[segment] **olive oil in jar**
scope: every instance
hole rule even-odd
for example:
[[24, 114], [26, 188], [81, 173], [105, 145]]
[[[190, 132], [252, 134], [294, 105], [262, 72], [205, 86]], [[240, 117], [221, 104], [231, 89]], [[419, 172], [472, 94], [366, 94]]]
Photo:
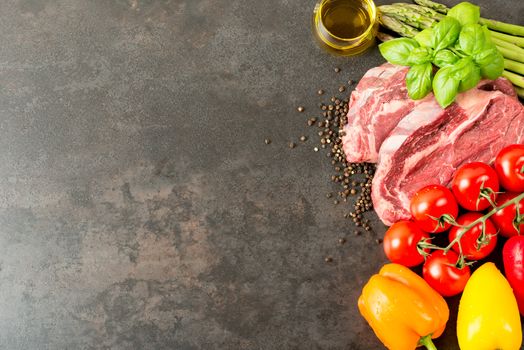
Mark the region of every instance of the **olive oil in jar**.
[[363, 52], [373, 44], [377, 30], [378, 25], [376, 8], [372, 0], [322, 0], [316, 5], [313, 17], [313, 28], [315, 36], [321, 45], [323, 47], [332, 53], [345, 56], [355, 55]]

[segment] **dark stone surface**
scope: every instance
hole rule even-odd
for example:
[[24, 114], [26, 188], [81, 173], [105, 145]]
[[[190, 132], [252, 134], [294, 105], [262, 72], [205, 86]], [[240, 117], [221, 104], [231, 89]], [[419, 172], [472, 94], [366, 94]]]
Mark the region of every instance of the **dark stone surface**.
[[[317, 48], [310, 35], [310, 14], [315, 1], [205, 0], [16, 0], [4, 2], [0, 14], [0, 238], [0, 349], [379, 349], [380, 345], [355, 308], [362, 284], [386, 261], [381, 248], [373, 241], [384, 233], [384, 227], [374, 220], [374, 233], [354, 237], [354, 229], [343, 216], [350, 205], [334, 206], [324, 195], [335, 189], [328, 180], [331, 166], [322, 152], [312, 152], [316, 138], [305, 126], [305, 117], [315, 115], [319, 87], [332, 94], [345, 80], [360, 78], [367, 69], [382, 62], [376, 49], [359, 58], [333, 58]], [[477, 0], [493, 17], [523, 24], [524, 7], [521, 1]], [[453, 328], [440, 343], [443, 349], [457, 349]], [[291, 151], [286, 144], [307, 132], [311, 139]], [[306, 106], [305, 114], [295, 112], [298, 104]], [[348, 242], [340, 247], [338, 237], [347, 237]], [[326, 255], [335, 259], [330, 265], [323, 262]], [[343, 69], [338, 75], [332, 69], [337, 66]]]

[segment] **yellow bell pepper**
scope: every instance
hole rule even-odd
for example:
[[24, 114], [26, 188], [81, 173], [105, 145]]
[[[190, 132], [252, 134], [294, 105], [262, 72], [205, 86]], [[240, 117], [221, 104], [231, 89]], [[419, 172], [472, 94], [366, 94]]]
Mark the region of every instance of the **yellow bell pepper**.
[[466, 286], [460, 301], [457, 324], [457, 336], [461, 350], [519, 350], [522, 343], [522, 333], [518, 306], [509, 283], [493, 263], [485, 263], [472, 274]]
[[380, 270], [379, 274], [373, 275], [364, 287], [358, 302], [359, 311], [367, 321], [381, 342], [390, 350], [414, 350], [420, 345], [424, 345], [429, 349], [436, 349], [431, 339], [439, 337], [443, 332], [449, 317], [449, 310], [445, 300], [420, 277], [408, 268], [398, 264], [387, 264]]

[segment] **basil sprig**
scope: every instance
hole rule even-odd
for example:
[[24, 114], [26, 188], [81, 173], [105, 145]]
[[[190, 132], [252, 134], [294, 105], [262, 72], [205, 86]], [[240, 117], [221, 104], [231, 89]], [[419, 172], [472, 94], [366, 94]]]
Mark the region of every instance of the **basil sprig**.
[[379, 45], [379, 49], [384, 58], [390, 63], [410, 67], [405, 80], [410, 98], [415, 99], [422, 99], [432, 91], [439, 104], [444, 108], [450, 105], [455, 99], [457, 94], [475, 87], [482, 77], [495, 79], [501, 75], [504, 68], [504, 61], [503, 57], [491, 40], [487, 30], [478, 23], [480, 16], [480, 8], [467, 2], [463, 2], [450, 9], [447, 16], [430, 28], [423, 30], [412, 39], [406, 38], [393, 39]]
[[408, 59], [410, 55], [412, 50], [420, 46], [415, 40], [407, 38], [400, 38], [387, 41], [379, 45], [379, 49], [383, 57], [389, 62], [393, 64], [400, 65], [408, 65]]

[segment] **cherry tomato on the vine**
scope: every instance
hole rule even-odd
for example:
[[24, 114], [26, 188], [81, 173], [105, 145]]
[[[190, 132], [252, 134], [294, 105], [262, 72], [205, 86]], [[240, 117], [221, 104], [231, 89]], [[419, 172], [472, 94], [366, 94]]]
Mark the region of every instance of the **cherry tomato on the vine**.
[[516, 192], [524, 192], [524, 145], [515, 144], [506, 147], [500, 151], [495, 160], [495, 169], [499, 177], [500, 183], [506, 190]]
[[458, 214], [458, 206], [455, 198], [450, 190], [443, 186], [439, 185], [432, 185], [424, 187], [420, 190], [412, 197], [410, 205], [411, 213], [416, 223], [423, 231], [436, 233], [446, 231], [451, 226], [447, 219], [455, 219]]
[[[519, 219], [517, 216], [516, 204], [512, 204], [500, 210], [490, 217], [496, 227], [500, 230], [499, 232], [502, 236], [509, 237], [521, 234], [524, 234], [524, 199], [518, 203], [519, 207], [519, 213], [523, 218]], [[496, 203], [499, 207], [510, 200], [514, 198], [519, 194], [516, 193], [506, 192], [499, 195]]]
[[[460, 245], [465, 258], [472, 260], [478, 260], [487, 257], [495, 248], [497, 241], [497, 230], [493, 223], [488, 219], [486, 219], [484, 229], [484, 235], [482, 235], [482, 223], [480, 222], [464, 233], [460, 240]], [[473, 212], [469, 212], [458, 217], [456, 221], [460, 225], [467, 226], [483, 216], [481, 213]], [[460, 234], [464, 231], [464, 227], [453, 226], [449, 232], [449, 239], [450, 243]], [[459, 245], [457, 243], [452, 246], [452, 248], [455, 252], [460, 253]]]
[[469, 266], [466, 265], [461, 268], [456, 267], [459, 257], [457, 253], [451, 250], [446, 253], [442, 250], [438, 250], [431, 253], [431, 254], [426, 260], [423, 266], [423, 277], [430, 286], [442, 295], [448, 297], [458, 294], [463, 291], [468, 280], [471, 274]]
[[493, 203], [495, 200], [496, 194], [499, 190], [499, 182], [496, 171], [487, 164], [479, 162], [473, 162], [461, 166], [455, 173], [451, 183], [452, 191], [459, 205], [468, 210], [473, 211], [480, 211], [489, 207], [490, 203], [486, 197], [490, 198]]
[[391, 262], [401, 264], [410, 267], [418, 265], [424, 262], [424, 257], [417, 251], [417, 244], [424, 238], [429, 240], [429, 235], [421, 230], [413, 221], [399, 221], [391, 226], [386, 233], [384, 237], [383, 244], [384, 250], [386, 255]]

